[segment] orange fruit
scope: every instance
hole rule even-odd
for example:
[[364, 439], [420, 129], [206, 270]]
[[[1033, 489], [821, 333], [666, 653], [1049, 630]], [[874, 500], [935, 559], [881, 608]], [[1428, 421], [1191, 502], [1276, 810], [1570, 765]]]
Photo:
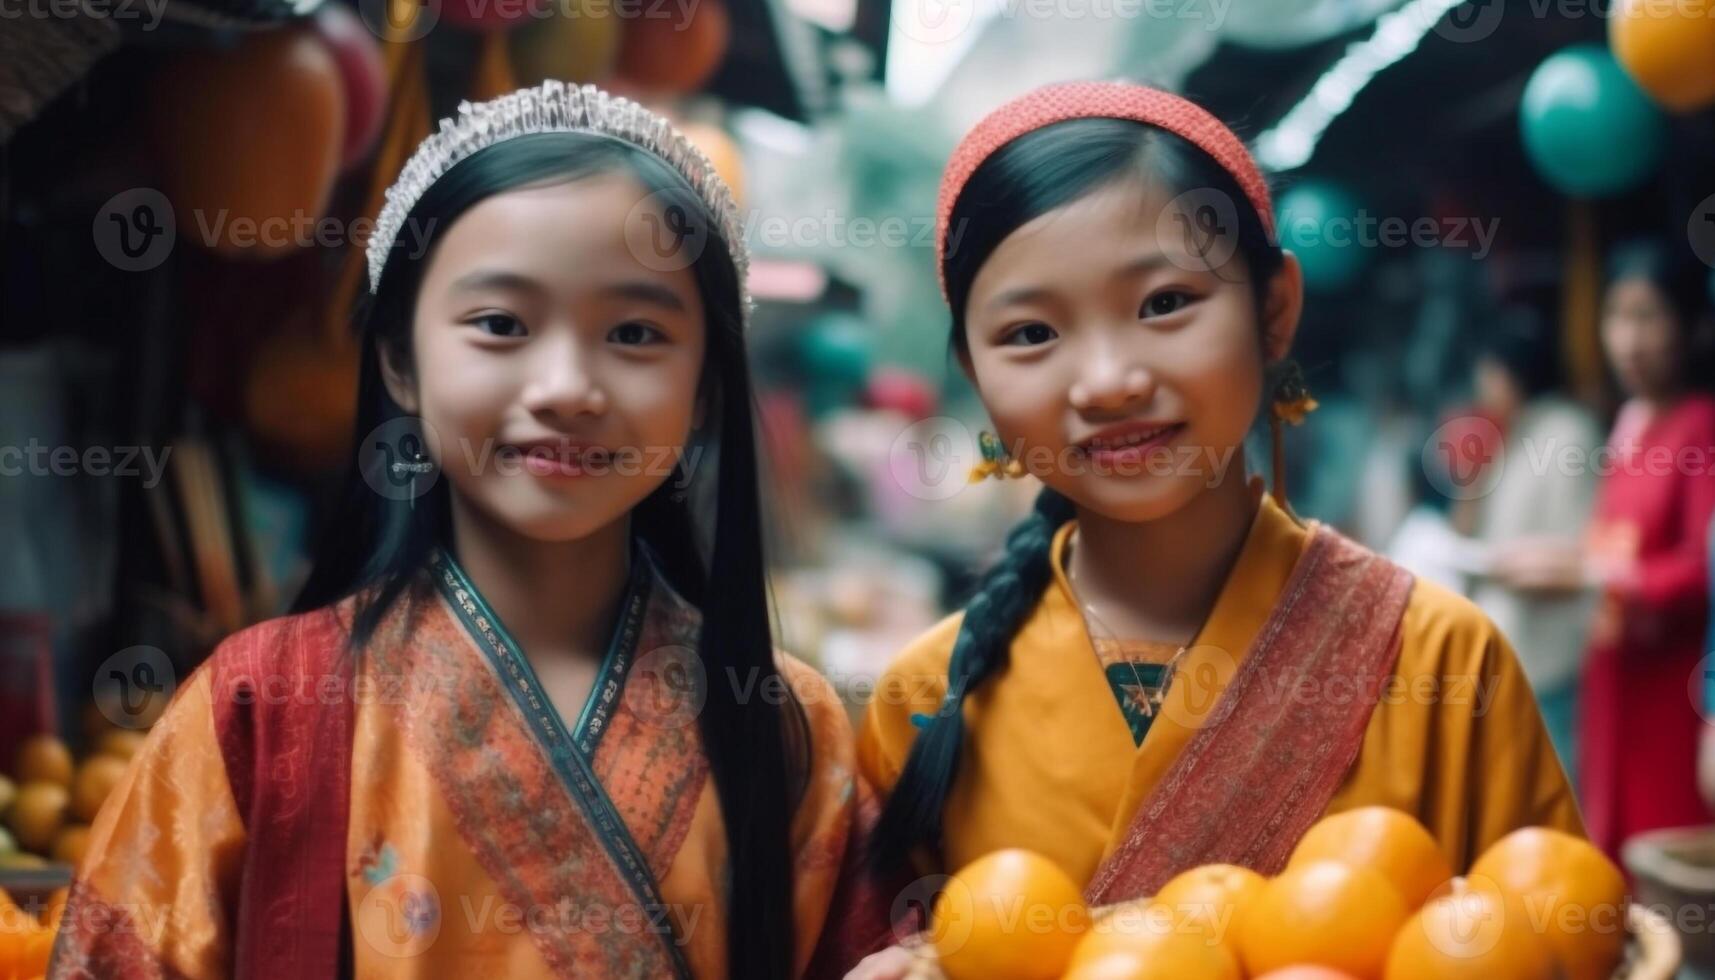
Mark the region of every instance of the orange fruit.
[[37, 960], [40, 955], [36, 934], [42, 930], [32, 915], [9, 901], [0, 906], [0, 977], [30, 977], [45, 971], [45, 958], [38, 967]]
[[1050, 980], [1061, 975], [1088, 923], [1088, 913], [1076, 884], [1053, 861], [1024, 849], [1004, 849], [975, 860], [950, 878], [932, 908], [930, 936], [936, 948], [940, 967], [950, 980]]
[[92, 822], [100, 807], [112, 790], [124, 776], [128, 768], [126, 760], [110, 755], [96, 755], [86, 760], [77, 770], [72, 785], [72, 813], [78, 819], [85, 822]]
[[1133, 953], [1182, 926], [1172, 909], [1153, 900], [1142, 900], [1115, 906], [1099, 916], [1093, 914], [1091, 923], [1075, 947], [1070, 961], [1073, 967], [1115, 951]]
[[46, 781], [69, 787], [73, 773], [73, 760], [70, 750], [62, 740], [55, 736], [47, 734], [38, 734], [27, 739], [20, 745], [15, 761], [14, 771], [19, 783]]
[[88, 845], [90, 827], [85, 824], [72, 824], [64, 827], [56, 834], [49, 855], [54, 860], [70, 864], [75, 866], [80, 864]]
[[95, 754], [112, 756], [128, 761], [134, 756], [145, 740], [145, 733], [138, 731], [119, 729], [107, 733], [96, 744]]
[[1388, 959], [1385, 980], [1552, 980], [1556, 976], [1553, 958], [1545, 938], [1532, 930], [1520, 902], [1501, 893], [1489, 879], [1455, 879], [1448, 888], [1430, 899], [1400, 930]]
[[1236, 952], [1236, 939], [1243, 912], [1267, 884], [1267, 879], [1252, 870], [1235, 865], [1213, 864], [1190, 869], [1169, 880], [1155, 897], [1155, 902], [1173, 910], [1175, 916], [1190, 922]]
[[1093, 958], [1075, 959], [1060, 980], [1135, 980], [1146, 975], [1145, 971], [1149, 970], [1149, 961], [1138, 953], [1124, 950], [1108, 950]]
[[1292, 966], [1310, 964], [1339, 968], [1362, 978], [1379, 978], [1393, 940], [1410, 913], [1394, 887], [1377, 871], [1333, 861], [1316, 861], [1291, 866], [1274, 878], [1250, 904], [1239, 931], [1239, 946], [1244, 967], [1253, 975]]
[[9, 814], [9, 825], [21, 848], [40, 854], [48, 848], [64, 820], [71, 799], [65, 786], [55, 782], [37, 781], [26, 783], [19, 789], [18, 797]]
[[1601, 851], [1583, 839], [1554, 829], [1535, 827], [1515, 831], [1493, 844], [1470, 868], [1470, 878], [1489, 878], [1501, 892], [1522, 901], [1531, 929], [1543, 934], [1568, 980], [1607, 980], [1617, 966], [1626, 940], [1626, 883], [1620, 871]]
[[1411, 816], [1399, 810], [1382, 806], [1367, 806], [1326, 817], [1310, 828], [1293, 852], [1288, 866], [1319, 860], [1332, 860], [1372, 868], [1393, 884], [1410, 909], [1421, 906], [1435, 890], [1454, 876], [1453, 868], [1430, 833]]
[[1071, 968], [1064, 974], [1064, 980], [1241, 980], [1243, 974], [1233, 953], [1193, 926], [1132, 936], [1134, 946], [1114, 945], [1095, 955], [1075, 955]]
[[49, 962], [56, 933], [39, 925], [35, 925], [27, 928], [21, 938], [21, 946], [15, 968], [15, 976], [22, 978], [33, 978], [45, 975]]
[[1351, 974], [1329, 968], [1311, 965], [1295, 966], [1273, 971], [1253, 979], [1255, 980], [1357, 980]]

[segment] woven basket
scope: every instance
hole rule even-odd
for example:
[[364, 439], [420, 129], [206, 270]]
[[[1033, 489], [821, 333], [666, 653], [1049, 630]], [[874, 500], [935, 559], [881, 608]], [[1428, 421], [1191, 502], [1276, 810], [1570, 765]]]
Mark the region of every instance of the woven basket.
[[[1635, 880], [1637, 900], [1656, 909], [1689, 909], [1705, 914], [1715, 903], [1715, 828], [1700, 827], [1662, 830], [1639, 834], [1628, 840], [1622, 851], [1622, 859]], [[1715, 933], [1704, 920], [1698, 923], [1681, 922], [1684, 965], [1689, 975], [1715, 977]]]

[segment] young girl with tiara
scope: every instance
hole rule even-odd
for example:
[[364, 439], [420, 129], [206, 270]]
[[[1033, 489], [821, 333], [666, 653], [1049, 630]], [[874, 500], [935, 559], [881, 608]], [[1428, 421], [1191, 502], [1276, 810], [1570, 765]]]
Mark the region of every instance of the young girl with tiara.
[[[859, 763], [886, 799], [875, 857], [949, 873], [992, 850], [1023, 846], [1053, 859], [1100, 905], [1151, 895], [1178, 872], [1212, 862], [1277, 872], [1303, 833], [1324, 814], [1380, 803], [1416, 817], [1461, 872], [1492, 841], [1527, 824], [1582, 831], [1575, 803], [1508, 640], [1468, 601], [1411, 575], [1320, 524], [1298, 520], [1279, 496], [1279, 428], [1315, 406], [1286, 360], [1301, 313], [1302, 279], [1297, 259], [1278, 245], [1269, 189], [1239, 138], [1201, 107], [1162, 91], [1126, 83], [1071, 83], [1040, 89], [993, 112], [964, 137], [947, 168], [939, 196], [939, 272], [952, 317], [951, 347], [995, 423], [985, 473], [1039, 477], [1041, 494], [965, 607], [909, 646], [886, 672], [860, 729]], [[1247, 475], [1241, 444], [1263, 405], [1275, 434], [1276, 494]], [[895, 976], [908, 958], [892, 950], [867, 960], [855, 976]]]
[[783, 977], [840, 971], [886, 930], [885, 906], [869, 917], [857, 861], [864, 813], [849, 724], [829, 684], [773, 647], [766, 603], [750, 385], [745, 353], [747, 259], [731, 194], [705, 157], [663, 119], [598, 89], [550, 82], [481, 104], [463, 104], [404, 166], [368, 243], [370, 302], [363, 321], [358, 464], [296, 612], [228, 638], [182, 687], [98, 818], [66, 912], [51, 972], [62, 977]]

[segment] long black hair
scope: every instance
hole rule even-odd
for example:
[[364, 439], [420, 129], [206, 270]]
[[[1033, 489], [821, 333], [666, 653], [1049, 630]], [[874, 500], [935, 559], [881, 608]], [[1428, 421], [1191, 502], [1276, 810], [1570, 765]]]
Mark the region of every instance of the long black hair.
[[[948, 227], [955, 231], [943, 265], [951, 314], [950, 349], [968, 357], [964, 310], [978, 270], [1004, 239], [1027, 222], [1123, 179], [1149, 179], [1172, 197], [1194, 190], [1210, 190], [1235, 203], [1237, 252], [1251, 277], [1259, 318], [1270, 281], [1284, 261], [1281, 249], [1232, 175], [1204, 151], [1176, 135], [1148, 124], [1109, 118], [1085, 118], [1056, 123], [1016, 138], [988, 157], [971, 175], [951, 210]], [[872, 859], [882, 867], [898, 867], [918, 845], [940, 851], [943, 812], [958, 771], [964, 736], [963, 701], [1007, 662], [1011, 640], [1051, 580], [1050, 547], [1054, 532], [1075, 514], [1071, 500], [1047, 486], [1038, 495], [1031, 514], [1009, 533], [1002, 557], [981, 577], [968, 603], [949, 659], [946, 696], [914, 743], [888, 799], [873, 842]]]
[[1715, 382], [1715, 346], [1710, 313], [1715, 283], [1708, 267], [1701, 263], [1686, 243], [1657, 236], [1644, 236], [1621, 241], [1615, 245], [1605, 263], [1605, 288], [1625, 279], [1642, 279], [1649, 282], [1661, 293], [1674, 315], [1681, 343], [1681, 355], [1678, 382], [1689, 390], [1708, 391]]
[[1475, 353], [1478, 358], [1487, 358], [1506, 370], [1518, 386], [1524, 399], [1528, 401], [1553, 391], [1561, 382], [1558, 337], [1535, 309], [1527, 305], [1517, 304], [1502, 309], [1475, 339]]
[[[542, 133], [507, 140], [483, 149], [458, 164], [426, 190], [406, 220], [406, 229], [421, 230], [425, 246], [418, 255], [401, 243], [389, 253], [377, 292], [359, 319], [362, 358], [356, 438], [361, 440], [405, 413], [386, 391], [380, 368], [384, 348], [397, 364], [411, 364], [411, 333], [417, 293], [435, 242], [464, 212], [486, 198], [526, 185], [622, 172], [636, 179], [664, 208], [676, 206], [711, 232], [691, 267], [706, 311], [707, 342], [701, 386], [715, 429], [713, 514], [697, 513], [699, 496], [682, 492], [688, 482], [680, 467], [633, 511], [632, 532], [646, 544], [672, 585], [703, 613], [698, 651], [710, 683], [697, 723], [719, 798], [729, 855], [728, 973], [734, 977], [789, 977], [794, 956], [790, 821], [805, 780], [809, 746], [802, 706], [789, 698], [742, 698], [731, 678], [759, 678], [758, 690], [780, 690], [766, 597], [757, 446], [738, 277], [730, 251], [709, 208], [679, 173], [655, 155], [617, 139], [586, 134]], [[316, 608], [357, 594], [350, 648], [360, 652], [393, 604], [409, 593], [434, 547], [451, 545], [450, 493], [443, 479], [413, 500], [393, 499], [373, 489], [362, 468], [382, 466], [389, 457], [354, 444], [354, 462], [295, 610]]]

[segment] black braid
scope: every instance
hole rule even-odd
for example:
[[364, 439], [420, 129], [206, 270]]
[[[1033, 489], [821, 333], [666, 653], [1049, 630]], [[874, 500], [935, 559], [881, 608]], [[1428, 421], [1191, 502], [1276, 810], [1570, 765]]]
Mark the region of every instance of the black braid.
[[915, 740], [900, 775], [889, 796], [873, 839], [871, 857], [878, 868], [901, 868], [913, 849], [923, 843], [940, 852], [944, 806], [957, 774], [964, 735], [963, 703], [971, 691], [1007, 662], [1012, 639], [1051, 581], [1050, 547], [1054, 531], [1075, 514], [1070, 500], [1046, 486], [1037, 497], [1032, 514], [1010, 531], [1003, 556], [984, 576], [968, 604], [950, 657], [947, 692], [937, 713]]

